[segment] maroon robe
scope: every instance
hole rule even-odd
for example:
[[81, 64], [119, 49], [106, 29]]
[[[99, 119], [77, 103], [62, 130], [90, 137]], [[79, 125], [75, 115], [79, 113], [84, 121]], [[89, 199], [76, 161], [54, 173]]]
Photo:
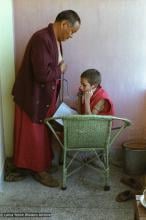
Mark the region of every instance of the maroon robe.
[[52, 115], [56, 109], [56, 102], [60, 88], [60, 84], [61, 72], [60, 67], [58, 64], [58, 51], [57, 44], [53, 30], [52, 23], [48, 27], [41, 30], [35, 33], [30, 40], [26, 49], [23, 61], [15, 82], [12, 93], [16, 104], [15, 114], [14, 133], [14, 163], [17, 167], [26, 168], [38, 172], [46, 170], [50, 167], [51, 162], [52, 158], [51, 141], [51, 137], [47, 128], [44, 124], [43, 121], [46, 116], [52, 116]]

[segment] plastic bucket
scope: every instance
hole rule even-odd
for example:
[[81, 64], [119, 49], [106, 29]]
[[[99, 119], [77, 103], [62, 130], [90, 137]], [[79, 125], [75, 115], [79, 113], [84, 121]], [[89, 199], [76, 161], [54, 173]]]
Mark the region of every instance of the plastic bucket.
[[126, 141], [123, 145], [123, 147], [124, 171], [125, 173], [131, 175], [142, 175], [146, 173], [146, 140], [131, 140], [127, 142]]

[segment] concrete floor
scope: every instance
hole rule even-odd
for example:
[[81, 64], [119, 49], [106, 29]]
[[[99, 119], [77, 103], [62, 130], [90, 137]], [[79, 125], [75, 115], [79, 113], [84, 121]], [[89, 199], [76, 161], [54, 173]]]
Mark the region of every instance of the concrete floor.
[[[111, 191], [103, 191], [103, 177], [100, 171], [97, 173], [91, 169], [87, 170], [83, 169], [79, 172], [69, 178], [67, 182], [67, 190], [63, 191], [59, 188], [52, 188], [46, 187], [37, 182], [29, 176], [22, 181], [16, 182], [5, 182], [3, 186], [3, 192], [0, 193], [0, 219], [14, 219], [18, 220], [22, 218], [27, 220], [31, 219], [56, 220], [134, 220], [134, 212], [133, 201], [129, 201], [121, 203], [116, 202], [115, 198], [118, 193], [129, 188], [120, 183], [120, 178], [123, 174], [122, 169], [111, 165]], [[54, 176], [61, 180], [61, 166], [60, 169]]]

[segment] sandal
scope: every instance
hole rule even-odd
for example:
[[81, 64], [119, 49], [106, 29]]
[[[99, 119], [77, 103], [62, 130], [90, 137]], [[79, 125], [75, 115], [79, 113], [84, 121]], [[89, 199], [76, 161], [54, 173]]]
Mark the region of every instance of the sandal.
[[124, 191], [120, 193], [116, 196], [116, 201], [118, 202], [122, 202], [136, 198], [135, 197], [135, 193], [129, 190], [125, 190], [127, 191]]
[[28, 174], [28, 171], [26, 169], [18, 168], [14, 165], [13, 160], [12, 158], [6, 158], [4, 166], [4, 170], [5, 172], [4, 177], [4, 181], [12, 182], [15, 181], [19, 181], [25, 179], [25, 178]]
[[4, 181], [13, 182], [22, 180], [26, 178], [26, 175], [24, 175], [18, 172], [10, 172], [6, 174], [5, 173], [4, 180]]
[[133, 188], [134, 189], [138, 190], [142, 189], [142, 184], [138, 181], [135, 179], [131, 177], [122, 177], [120, 180], [121, 183], [125, 183], [124, 184], [129, 186]]
[[33, 173], [32, 176], [35, 180], [44, 185], [50, 187], [58, 187], [59, 186], [59, 182], [46, 172], [42, 172], [38, 173]]

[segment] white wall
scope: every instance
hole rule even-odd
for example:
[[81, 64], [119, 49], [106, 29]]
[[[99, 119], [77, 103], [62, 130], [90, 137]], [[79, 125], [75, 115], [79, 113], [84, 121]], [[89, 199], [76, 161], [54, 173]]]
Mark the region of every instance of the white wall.
[[65, 77], [69, 80], [70, 94], [75, 95], [79, 85], [79, 77], [82, 71], [91, 67], [97, 68], [102, 74], [102, 85], [108, 92], [113, 100], [116, 110], [116, 115], [129, 118], [133, 121], [133, 126], [122, 136], [122, 140], [129, 138], [141, 138], [146, 137], [146, 121], [145, 117], [146, 107], [146, 27], [146, 0], [80, 0], [76, 1], [68, 0], [40, 0], [24, 0], [26, 1], [14, 0], [15, 29], [16, 64], [16, 69], [18, 69], [28, 40], [33, 32], [47, 25], [49, 21], [53, 22], [59, 11], [66, 9], [72, 9], [77, 11], [81, 17], [82, 23], [81, 28], [77, 34], [69, 41], [63, 43], [64, 53], [64, 58], [69, 67]]
[[[4, 169], [4, 135], [3, 124], [3, 120], [2, 105], [2, 99], [0, 95], [0, 190], [1, 192], [2, 190], [3, 177]], [[1, 80], [0, 82], [0, 93], [1, 95]]]
[[64, 45], [65, 49], [65, 58], [69, 65], [69, 69], [67, 78], [69, 79], [72, 93], [75, 93], [78, 86], [78, 82], [79, 74], [87, 68], [94, 67], [101, 71], [103, 78], [102, 83], [111, 96], [114, 102], [116, 110], [116, 115], [124, 117], [127, 117], [132, 120], [133, 124], [130, 130], [128, 138], [139, 138], [146, 137], [146, 121], [145, 117], [146, 107], [146, 32], [146, 1], [116, 0], [117, 1], [111, 0], [110, 1], [104, 0], [99, 1], [93, 0], [89, 8], [89, 1], [84, 1], [84, 12], [80, 8], [82, 19], [82, 27], [80, 32], [70, 43], [69, 41]]
[[1, 1], [0, 12], [0, 86], [1, 84], [0, 91], [0, 177], [2, 172], [4, 163], [4, 145], [5, 147], [5, 151], [7, 156], [10, 156], [12, 154], [13, 140], [12, 142], [13, 130], [13, 110], [14, 106], [12, 100], [11, 92], [12, 86], [13, 81], [14, 83], [14, 48], [13, 27], [13, 16], [12, 12], [13, 10], [12, 5], [12, 1], [10, 0], [6, 0], [8, 1], [3, 1], [3, 4]]

